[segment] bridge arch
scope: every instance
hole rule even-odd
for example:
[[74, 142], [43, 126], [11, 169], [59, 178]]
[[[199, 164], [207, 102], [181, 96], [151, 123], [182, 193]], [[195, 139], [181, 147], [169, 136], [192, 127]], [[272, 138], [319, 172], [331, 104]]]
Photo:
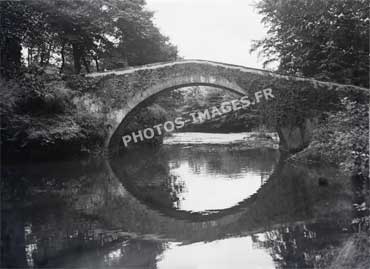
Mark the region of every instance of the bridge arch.
[[[295, 92], [297, 98], [303, 97], [313, 103], [319, 100], [334, 97], [349, 97], [358, 100], [369, 100], [369, 89], [348, 85], [319, 81], [312, 79], [287, 76], [267, 71], [215, 62], [198, 60], [185, 60], [166, 63], [160, 63], [127, 69], [88, 74], [87, 77], [97, 79], [98, 89], [94, 94], [100, 102], [92, 109], [90, 104], [90, 112], [95, 113], [96, 107], [100, 107], [100, 112], [105, 115], [107, 130], [105, 141], [105, 149], [109, 149], [119, 138], [119, 132], [125, 118], [134, 108], [148, 98], [162, 91], [195, 85], [203, 85], [226, 89], [244, 95], [250, 96], [256, 92], [268, 88], [272, 88], [277, 97], [275, 101], [282, 102], [290, 91]], [[278, 131], [283, 147], [289, 151], [296, 151], [303, 148], [309, 144], [312, 130], [315, 128], [313, 119], [307, 119], [303, 123], [291, 122], [286, 126], [279, 126]], [[309, 96], [300, 96], [301, 92]], [[328, 94], [323, 99], [323, 94]]]
[[135, 94], [132, 98], [129, 106], [121, 112], [123, 113], [116, 119], [120, 122], [111, 135], [107, 145], [108, 150], [114, 153], [117, 148], [118, 150], [118, 144], [125, 129], [125, 120], [130, 113], [134, 112], [134, 109], [140, 106], [144, 102], [150, 98], [160, 93], [164, 92], [192, 86], [207, 86], [215, 88], [222, 89], [238, 94], [242, 96], [248, 93], [237, 84], [228, 80], [223, 77], [217, 76], [192, 74], [192, 75], [177, 77], [173, 80], [160, 82], [139, 93]]

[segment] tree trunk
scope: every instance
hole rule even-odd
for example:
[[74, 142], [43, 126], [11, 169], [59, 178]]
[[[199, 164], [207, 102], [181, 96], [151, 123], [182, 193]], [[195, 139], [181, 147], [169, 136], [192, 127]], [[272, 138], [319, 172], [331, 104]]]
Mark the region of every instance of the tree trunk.
[[42, 61], [41, 50], [40, 46], [37, 47], [36, 60], [35, 59], [36, 63], [40, 64]]
[[32, 48], [28, 48], [27, 62], [27, 66], [30, 67], [32, 60]]
[[40, 47], [40, 66], [43, 66], [44, 64], [46, 51], [45, 53], [45, 44], [42, 44]]
[[96, 71], [99, 72], [99, 64], [98, 57], [94, 57], [94, 59], [96, 67]]
[[64, 68], [65, 64], [65, 43], [63, 40], [61, 51], [61, 58], [62, 62], [61, 64], [60, 71], [58, 72], [63, 73]]
[[80, 74], [81, 70], [81, 64], [82, 52], [81, 45], [77, 43], [73, 43], [72, 46], [73, 54], [74, 64], [74, 68], [75, 74]]
[[46, 58], [45, 64], [48, 65], [50, 63], [51, 53], [53, 49], [53, 43], [51, 42], [50, 41], [47, 53]]
[[89, 63], [87, 61], [85, 55], [83, 58], [82, 56], [83, 63], [87, 73], [90, 73]]
[[6, 38], [6, 37], [1, 41], [3, 41], [0, 47], [0, 71], [1, 75], [8, 77], [12, 76], [14, 73], [18, 72], [21, 65], [21, 46], [19, 40], [18, 40], [14, 38]]
[[[0, 19], [0, 27], [1, 31], [0, 40], [0, 76], [11, 77], [16, 74], [19, 70], [21, 66], [21, 39], [14, 36], [8, 33], [9, 28], [9, 21], [8, 23], [9, 18], [6, 13], [1, 12]], [[0, 7], [1, 11], [5, 11], [9, 8], [9, 3], [0, 1]]]

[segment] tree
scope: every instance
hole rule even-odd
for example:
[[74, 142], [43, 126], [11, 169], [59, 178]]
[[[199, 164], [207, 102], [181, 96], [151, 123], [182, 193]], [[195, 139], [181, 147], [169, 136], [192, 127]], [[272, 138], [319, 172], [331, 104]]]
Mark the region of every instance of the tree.
[[141, 0], [124, 1], [116, 0], [110, 0], [107, 9], [114, 13], [116, 10], [120, 11], [112, 15], [115, 22], [114, 26], [116, 30], [113, 36], [116, 41], [116, 45], [109, 49], [104, 56], [104, 66], [108, 68], [118, 68], [127, 65], [140, 65], [163, 61], [175, 60], [177, 57], [177, 49], [174, 45], [170, 44], [169, 39], [161, 34], [157, 27], [152, 23], [153, 13], [145, 9], [145, 1]]
[[368, 75], [369, 71], [369, 6], [367, 0], [260, 0], [257, 6], [259, 13], [263, 15], [263, 21], [269, 28], [267, 37], [254, 43], [251, 51], [260, 50], [267, 58], [265, 65], [275, 61], [279, 62], [278, 71], [283, 73], [318, 78], [316, 79], [335, 81], [341, 83], [348, 83], [368, 87], [369, 83]]
[[160, 61], [174, 60], [177, 56], [177, 48], [168, 42], [168, 38], [162, 35], [152, 22], [152, 12], [145, 11], [145, 0], [57, 0], [53, 1], [43, 0], [31, 0], [27, 1], [1, 1], [1, 34], [0, 38], [1, 44], [1, 60], [0, 64], [3, 75], [6, 70], [19, 71], [22, 64], [21, 49], [28, 49], [28, 65], [36, 63], [41, 66], [46, 66], [54, 59], [53, 64], [59, 63], [61, 72], [68, 71], [65, 67], [73, 65], [73, 69], [76, 74], [83, 72], [90, 72], [91, 64], [95, 65], [96, 69], [103, 68], [117, 68], [135, 64], [145, 64]]
[[[43, 24], [43, 17], [41, 13], [27, 6], [25, 2], [7, 1], [2, 1], [0, 4], [0, 71], [2, 75], [11, 76], [18, 71], [21, 65], [21, 51], [23, 43], [36, 43], [42, 40]], [[32, 29], [33, 26], [37, 31]]]

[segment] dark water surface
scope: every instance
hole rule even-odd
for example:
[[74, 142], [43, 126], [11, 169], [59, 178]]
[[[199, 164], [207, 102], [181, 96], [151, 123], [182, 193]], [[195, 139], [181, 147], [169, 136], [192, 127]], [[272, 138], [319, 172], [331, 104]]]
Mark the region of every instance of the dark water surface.
[[[167, 145], [157, 149], [138, 149], [109, 162], [102, 160], [57, 162], [9, 165], [2, 168], [2, 267], [41, 268], [259, 268], [307, 268], [327, 265], [331, 258], [327, 251], [340, 246], [351, 234], [352, 207], [353, 199], [348, 178], [340, 175], [335, 169], [291, 165], [285, 162], [276, 149], [248, 149], [241, 146], [209, 145]], [[328, 178], [329, 186], [319, 186], [318, 177]]]

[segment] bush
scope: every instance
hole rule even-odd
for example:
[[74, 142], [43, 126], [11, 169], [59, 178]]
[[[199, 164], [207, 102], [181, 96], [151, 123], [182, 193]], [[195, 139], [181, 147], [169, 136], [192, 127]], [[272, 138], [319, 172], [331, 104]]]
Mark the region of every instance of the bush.
[[312, 141], [308, 148], [295, 156], [296, 158], [317, 161], [322, 160], [328, 163], [335, 164], [342, 168], [343, 170], [357, 174], [368, 175], [369, 169], [369, 127], [368, 122], [369, 116], [368, 105], [364, 104], [344, 98], [342, 101], [343, 109], [337, 112], [332, 113], [328, 113], [326, 118], [314, 132]]
[[101, 121], [79, 110], [72, 101], [74, 96], [81, 94], [81, 92], [72, 90], [66, 86], [66, 82], [57, 75], [45, 74], [36, 67], [29, 69], [14, 80], [0, 80], [0, 101], [2, 154], [13, 155], [18, 158], [22, 155], [27, 155], [34, 156], [40, 154], [57, 156], [63, 151], [66, 155], [88, 151], [101, 145], [105, 134], [100, 130], [103, 130]]

